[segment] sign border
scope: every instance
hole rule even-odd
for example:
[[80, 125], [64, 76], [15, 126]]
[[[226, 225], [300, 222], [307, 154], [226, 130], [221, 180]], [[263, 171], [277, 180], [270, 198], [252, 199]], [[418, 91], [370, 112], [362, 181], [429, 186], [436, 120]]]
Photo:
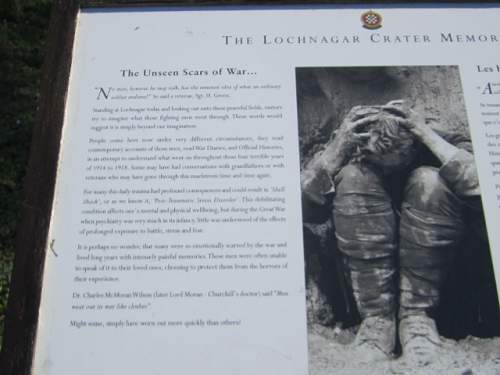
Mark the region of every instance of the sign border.
[[336, 5], [348, 7], [371, 7], [394, 5], [417, 7], [420, 5], [433, 4], [440, 7], [456, 6], [468, 6], [475, 8], [489, 4], [499, 4], [500, 0], [484, 0], [480, 3], [456, 0], [422, 0], [417, 2], [390, 0], [366, 1], [319, 0], [307, 2], [295, 0], [269, 0], [265, 1], [225, 0], [149, 1], [141, 0], [54, 0], [48, 36], [48, 47], [43, 68], [39, 111], [37, 121], [33, 134], [20, 221], [17, 230], [16, 253], [6, 314], [3, 348], [0, 354], [0, 373], [4, 375], [27, 375], [31, 374], [39, 312], [45, 259], [48, 246], [48, 236], [56, 179], [61, 136], [63, 126], [77, 19], [80, 9], [91, 8], [145, 7], [164, 6], [177, 7], [252, 6], [295, 6], [312, 7], [324, 5]]

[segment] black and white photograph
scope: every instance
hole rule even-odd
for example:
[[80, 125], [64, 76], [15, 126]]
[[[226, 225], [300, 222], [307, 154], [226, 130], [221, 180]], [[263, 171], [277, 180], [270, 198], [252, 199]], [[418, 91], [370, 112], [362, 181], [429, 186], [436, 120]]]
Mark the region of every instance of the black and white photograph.
[[468, 121], [458, 66], [389, 66], [382, 67], [296, 67], [297, 104], [301, 160], [301, 179], [306, 275], [310, 374], [407, 374], [498, 375], [500, 367], [500, 315], [487, 231], [483, 211], [480, 186], [469, 129]]

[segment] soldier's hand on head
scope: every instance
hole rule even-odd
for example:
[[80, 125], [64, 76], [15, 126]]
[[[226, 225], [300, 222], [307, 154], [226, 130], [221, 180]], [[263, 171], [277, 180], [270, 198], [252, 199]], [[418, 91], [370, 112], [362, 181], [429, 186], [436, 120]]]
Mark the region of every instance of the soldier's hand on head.
[[377, 121], [380, 111], [380, 107], [370, 106], [354, 106], [344, 119], [337, 131], [335, 137], [339, 146], [346, 152], [352, 151], [357, 145], [364, 144], [370, 137], [370, 133], [366, 132], [363, 132], [363, 127], [369, 124]]
[[344, 120], [356, 121], [366, 117], [378, 114], [381, 110], [381, 106], [354, 106], [349, 112], [346, 116]]
[[[370, 133], [363, 133], [364, 127], [369, 124], [377, 121], [380, 111], [380, 107], [371, 106], [356, 106], [351, 109], [335, 132], [333, 137], [327, 145], [314, 165], [317, 169], [324, 170], [329, 177], [331, 181], [351, 156], [356, 147], [366, 143], [370, 137]], [[303, 183], [307, 183], [306, 177]]]
[[409, 103], [403, 100], [394, 100], [389, 102], [385, 105], [381, 107], [383, 111], [392, 114], [399, 124], [417, 136], [421, 134], [423, 130], [426, 126], [426, 122], [423, 113], [413, 110], [409, 105]]
[[426, 125], [426, 120], [422, 113], [413, 110], [409, 107], [408, 103], [402, 100], [395, 101], [392, 101], [383, 106], [381, 109], [393, 115], [400, 125], [405, 127], [409, 131], [413, 133], [423, 144], [427, 146], [432, 153], [444, 164], [448, 162], [459, 150], [455, 145], [451, 144], [429, 126]]

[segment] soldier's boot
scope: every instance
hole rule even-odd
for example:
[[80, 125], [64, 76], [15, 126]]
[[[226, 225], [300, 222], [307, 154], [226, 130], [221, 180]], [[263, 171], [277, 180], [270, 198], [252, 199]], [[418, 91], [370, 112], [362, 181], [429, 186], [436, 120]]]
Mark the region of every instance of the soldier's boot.
[[336, 193], [334, 200], [334, 225], [338, 247], [343, 256], [358, 310], [363, 320], [353, 345], [356, 352], [356, 360], [363, 362], [387, 359], [391, 357], [395, 346], [396, 331], [395, 312], [396, 308], [394, 278], [395, 272], [396, 220], [390, 197], [384, 185], [382, 176], [370, 166], [362, 164], [349, 164], [342, 169], [335, 179]]
[[361, 363], [368, 363], [393, 358], [396, 341], [396, 319], [394, 314], [387, 316], [371, 316], [364, 318], [357, 333], [353, 346], [356, 353], [354, 353], [356, 360]]
[[412, 366], [422, 367], [431, 363], [440, 355], [444, 345], [443, 339], [439, 336], [435, 321], [426, 315], [409, 315], [401, 320], [399, 324], [399, 336], [401, 345], [403, 352], [403, 360]]
[[430, 363], [440, 354], [444, 342], [439, 336], [435, 322], [431, 317], [439, 302], [440, 292], [448, 274], [455, 250], [461, 239], [464, 227], [462, 216], [463, 203], [447, 186], [444, 180], [439, 175], [437, 168], [423, 167], [414, 171], [408, 180], [401, 212], [400, 233], [400, 308], [399, 312], [400, 326], [399, 336], [402, 347], [403, 360], [422, 366]]

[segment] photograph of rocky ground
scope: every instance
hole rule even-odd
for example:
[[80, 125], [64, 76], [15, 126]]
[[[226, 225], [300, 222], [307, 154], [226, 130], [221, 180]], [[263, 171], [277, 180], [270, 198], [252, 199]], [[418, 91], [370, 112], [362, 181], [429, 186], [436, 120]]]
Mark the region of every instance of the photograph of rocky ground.
[[309, 369], [310, 375], [328, 375], [332, 374], [345, 375], [383, 375], [387, 374], [406, 375], [426, 375], [435, 374], [458, 375], [500, 375], [500, 338], [478, 338], [471, 336], [458, 341], [447, 340], [446, 348], [435, 362], [422, 368], [415, 368], [412, 364], [408, 364], [397, 358], [390, 361], [361, 363], [355, 358], [349, 346], [354, 339], [354, 330], [337, 330], [321, 326], [317, 326], [309, 331]]

